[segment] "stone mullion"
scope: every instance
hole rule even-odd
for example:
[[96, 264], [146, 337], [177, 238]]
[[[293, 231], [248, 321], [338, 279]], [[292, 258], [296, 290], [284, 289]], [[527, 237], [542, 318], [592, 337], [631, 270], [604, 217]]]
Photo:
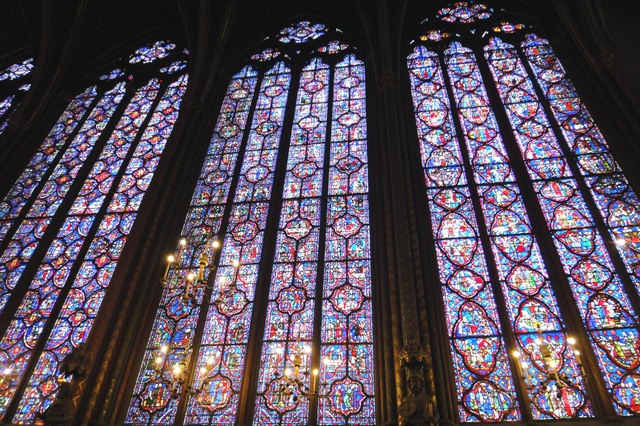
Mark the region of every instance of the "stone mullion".
[[[151, 188], [138, 214], [140, 223], [147, 219], [146, 226], [139, 230], [134, 229], [128, 240], [130, 249], [137, 253], [135, 262], [131, 269], [114, 276], [100, 313], [96, 320], [93, 333], [87, 341], [87, 345], [95, 356], [91, 374], [81, 393], [77, 413], [79, 424], [117, 424], [122, 422], [128, 406], [128, 399], [134, 386], [140, 364], [139, 360], [129, 354], [137, 354], [142, 357], [162, 291], [156, 279], [161, 270], [160, 263], [165, 251], [174, 244], [189, 206], [191, 192], [182, 190], [194, 186], [202, 159], [206, 151], [210, 129], [186, 125], [191, 122], [210, 124], [210, 114], [203, 113], [202, 102], [187, 93], [183, 97], [180, 113], [173, 130]], [[195, 152], [192, 144], [177, 141], [206, 140]], [[147, 327], [127, 327], [131, 324], [143, 324]], [[148, 237], [152, 235], [161, 235], [160, 240]], [[182, 163], [185, 167], [173, 167]], [[116, 287], [124, 293], [119, 295]]]

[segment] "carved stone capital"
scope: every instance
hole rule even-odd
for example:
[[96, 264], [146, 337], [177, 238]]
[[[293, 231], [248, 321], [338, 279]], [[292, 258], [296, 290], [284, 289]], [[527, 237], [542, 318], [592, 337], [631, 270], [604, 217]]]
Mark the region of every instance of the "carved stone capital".
[[431, 367], [432, 365], [430, 353], [421, 346], [418, 340], [408, 340], [399, 356], [399, 360], [400, 366], [404, 369], [406, 378], [406, 386], [409, 393], [402, 400], [398, 408], [399, 416], [399, 422], [401, 426], [409, 425], [434, 426], [438, 424], [438, 416], [435, 398], [434, 379]]

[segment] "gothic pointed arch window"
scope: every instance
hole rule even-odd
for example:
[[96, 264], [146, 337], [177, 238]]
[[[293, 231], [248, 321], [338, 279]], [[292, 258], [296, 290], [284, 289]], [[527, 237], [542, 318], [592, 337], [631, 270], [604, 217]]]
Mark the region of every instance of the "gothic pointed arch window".
[[0, 73], [0, 134], [2, 134], [8, 126], [10, 117], [12, 116], [25, 94], [31, 88], [29, 82], [31, 73], [34, 67], [33, 58], [27, 58], [10, 65], [4, 68]]
[[[639, 201], [548, 41], [528, 26], [510, 18], [506, 12], [467, 0], [440, 9], [426, 21], [407, 59], [432, 232], [434, 238], [445, 321], [450, 347], [452, 372], [460, 422], [474, 422], [586, 418], [602, 415], [603, 409], [621, 416], [640, 414], [640, 343], [638, 335], [639, 254], [638, 249]], [[603, 402], [594, 400], [599, 394], [607, 394]]]
[[[365, 66], [354, 47], [344, 42], [342, 31], [305, 20], [289, 26], [266, 40], [262, 49], [230, 81], [182, 232], [184, 245], [180, 244], [163, 286], [163, 293], [125, 419], [126, 424], [235, 424], [239, 421], [256, 424], [375, 424], [367, 142], [365, 91]], [[198, 269], [204, 263], [215, 266]], [[212, 249], [213, 239], [220, 249]]]
[[187, 82], [186, 53], [170, 42], [160, 41], [139, 49], [93, 83], [72, 100], [0, 205], [0, 312], [7, 320], [0, 332], [0, 362], [1, 366], [0, 413], [6, 422], [35, 423], [37, 414], [51, 404], [59, 385], [58, 367], [66, 354], [86, 341], [145, 194], [150, 185], [165, 146], [176, 120]]

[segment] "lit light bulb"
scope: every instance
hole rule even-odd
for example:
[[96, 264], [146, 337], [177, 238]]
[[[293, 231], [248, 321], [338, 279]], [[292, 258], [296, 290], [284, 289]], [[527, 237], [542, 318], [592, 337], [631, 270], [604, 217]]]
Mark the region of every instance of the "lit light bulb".
[[240, 264], [238, 260], [233, 260], [232, 264], [234, 268], [240, 267], [239, 266]]
[[175, 364], [172, 370], [174, 375], [179, 375], [181, 372], [181, 366], [179, 364]]
[[579, 356], [580, 354], [581, 353], [577, 350], [575, 350], [574, 353], [576, 356]]
[[195, 276], [195, 274], [191, 273], [190, 272], [187, 276], [187, 280], [192, 281], [194, 280]]
[[576, 341], [575, 338], [571, 337], [568, 337], [567, 342], [571, 345], [575, 345]]
[[157, 357], [155, 360], [156, 364], [162, 364], [163, 360], [162, 357]]
[[162, 353], [166, 354], [168, 351], [168, 346], [166, 345], [162, 345], [160, 350], [161, 350]]
[[311, 353], [311, 347], [309, 345], [305, 345], [304, 350], [304, 352], [308, 354]]
[[213, 357], [208, 357], [206, 360], [206, 364], [211, 366], [212, 365], [214, 364], [214, 360]]
[[200, 373], [202, 374], [206, 374], [207, 372], [207, 368], [203, 366], [203, 367], [200, 368]]
[[167, 256], [167, 260], [169, 263], [173, 263], [175, 261], [175, 257], [173, 255], [169, 255]]
[[287, 368], [288, 369], [285, 369], [284, 374], [287, 378], [288, 377], [291, 375], [291, 370]]
[[317, 369], [313, 369], [312, 373], [313, 373], [314, 376], [317, 376], [319, 374], [319, 370]]
[[325, 357], [322, 362], [323, 362], [324, 365], [329, 365], [330, 363], [329, 359], [327, 358], [329, 357]]
[[623, 238], [618, 238], [615, 240], [615, 244], [619, 246], [625, 246], [626, 244], [626, 240]]
[[187, 242], [186, 238], [182, 238], [179, 240], [179, 244], [182, 246], [186, 246]]
[[219, 248], [220, 244], [217, 240], [214, 240], [212, 244], [212, 247], [215, 248]]
[[519, 358], [521, 355], [519, 351], [515, 350], [516, 351], [512, 351], [514, 352], [512, 353], [515, 358]]

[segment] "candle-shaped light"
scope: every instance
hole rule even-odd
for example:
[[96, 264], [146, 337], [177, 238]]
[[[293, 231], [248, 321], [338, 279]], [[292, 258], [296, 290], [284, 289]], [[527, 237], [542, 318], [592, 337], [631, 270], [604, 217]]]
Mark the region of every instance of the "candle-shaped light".
[[294, 379], [298, 379], [299, 375], [300, 368], [302, 364], [302, 355], [299, 347], [295, 352], [294, 355], [293, 363], [294, 369]]
[[204, 276], [204, 272], [205, 268], [207, 268], [209, 264], [209, 257], [206, 252], [206, 250], [203, 250], [198, 263], [199, 268], [198, 269], [197, 279], [200, 283], [204, 283], [205, 279]]
[[543, 339], [539, 337], [535, 339], [535, 343], [537, 344], [542, 356], [545, 366], [549, 371], [552, 374], [556, 372], [556, 368], [559, 364], [553, 359], [553, 355], [550, 347], [547, 342]]
[[232, 278], [230, 283], [229, 284], [229, 288], [234, 290], [237, 286], [238, 272], [240, 264], [240, 263], [237, 259], [232, 261], [232, 265], [234, 269], [233, 274], [233, 278]]
[[166, 282], [168, 275], [170, 269], [175, 259], [173, 255], [168, 255], [167, 258], [167, 264], [163, 277], [163, 281], [165, 281]]
[[528, 363], [526, 361], [522, 361], [521, 363], [521, 367], [523, 372], [523, 378], [528, 388], [531, 384], [529, 373], [528, 371], [529, 367]]
[[[6, 367], [2, 370], [2, 374], [0, 376], [0, 385], [2, 385], [8, 384], [9, 380], [8, 380], [12, 372], [12, 368], [10, 367]], [[4, 388], [4, 386], [3, 386], [3, 390]]]
[[576, 359], [579, 365], [582, 366], [581, 358], [580, 357], [580, 352], [578, 350], [574, 350], [574, 353], [576, 357]]
[[190, 300], [191, 300], [191, 295], [193, 283], [195, 279], [195, 274], [190, 272], [187, 276], [185, 286], [185, 290], [183, 294], [182, 298], [185, 303]]
[[178, 245], [176, 263], [179, 265], [183, 255], [183, 253], [187, 245], [187, 239], [183, 237], [179, 241]]
[[319, 371], [316, 367], [312, 371], [311, 381], [310, 386], [310, 391], [311, 395], [315, 395], [317, 391], [317, 383], [318, 379]]
[[512, 352], [512, 354], [516, 361], [516, 363], [520, 368], [523, 379], [526, 385], [529, 378], [528, 371], [528, 364], [525, 362], [521, 360], [521, 353], [516, 350]]
[[582, 364], [579, 351], [575, 349], [576, 339], [572, 337], [568, 337], [567, 340], [576, 357], [576, 360], [580, 368], [581, 370], [582, 368]]

